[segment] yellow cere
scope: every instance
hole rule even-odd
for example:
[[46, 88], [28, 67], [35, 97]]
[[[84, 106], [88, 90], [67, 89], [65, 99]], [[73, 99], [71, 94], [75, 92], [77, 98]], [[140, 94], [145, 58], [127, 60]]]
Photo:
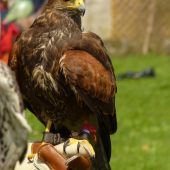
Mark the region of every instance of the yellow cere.
[[72, 6], [67, 6], [68, 8], [72, 8], [76, 9], [83, 3], [85, 2], [82, 0], [75, 0], [74, 5]]

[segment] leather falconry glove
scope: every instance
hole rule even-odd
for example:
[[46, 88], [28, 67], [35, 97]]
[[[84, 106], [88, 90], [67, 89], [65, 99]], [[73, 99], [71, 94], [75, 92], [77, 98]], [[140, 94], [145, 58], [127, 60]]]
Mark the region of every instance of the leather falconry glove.
[[[89, 156], [88, 152], [83, 151], [83, 147], [80, 146], [79, 151], [80, 152], [79, 154], [75, 154], [75, 146], [67, 146], [66, 152], [67, 150], [68, 154], [65, 153], [65, 156], [59, 152], [56, 148], [57, 148], [61, 151], [64, 145], [64, 143], [54, 146], [48, 143], [47, 143], [43, 145], [39, 142], [32, 144], [31, 149], [32, 154], [33, 154], [37, 153], [35, 157], [34, 158], [34, 166], [41, 170], [59, 170], [57, 169], [64, 170], [72, 170], [70, 169], [79, 170], [89, 170], [91, 167], [91, 163], [90, 159], [89, 159], [84, 156]], [[70, 157], [67, 156], [70, 155], [74, 155]]]

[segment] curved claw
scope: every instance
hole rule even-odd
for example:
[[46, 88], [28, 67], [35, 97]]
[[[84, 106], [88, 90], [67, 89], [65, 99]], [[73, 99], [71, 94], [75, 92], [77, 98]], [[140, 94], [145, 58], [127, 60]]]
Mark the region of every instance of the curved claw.
[[28, 160], [31, 162], [33, 162], [35, 154], [29, 154], [28, 156]]
[[78, 142], [77, 147], [77, 152], [79, 153], [80, 146], [80, 142]]
[[[67, 153], [66, 152], [66, 148], [70, 142], [69, 138], [65, 143], [64, 141], [63, 150], [66, 155]], [[80, 145], [82, 143], [78, 142], [77, 147], [77, 153], [79, 153]]]
[[70, 142], [69, 138], [65, 143], [64, 141], [63, 150], [65, 154], [67, 154], [66, 151], [66, 147], [67, 147], [69, 142]]

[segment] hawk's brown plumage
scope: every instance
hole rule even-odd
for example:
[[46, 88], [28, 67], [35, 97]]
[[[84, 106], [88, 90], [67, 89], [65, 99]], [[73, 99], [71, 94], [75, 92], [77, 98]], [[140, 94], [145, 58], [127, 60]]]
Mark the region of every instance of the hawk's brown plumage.
[[[99, 36], [91, 32], [83, 32], [81, 28], [81, 14], [83, 13], [82, 8], [72, 8], [73, 5], [78, 2], [84, 5], [82, 0], [71, 0], [66, 3], [65, 0], [49, 0], [44, 13], [37, 18], [29, 29], [24, 31], [19, 35], [10, 55], [9, 65], [15, 73], [22, 92], [26, 107], [36, 115], [41, 122], [45, 125], [49, 119], [54, 123], [53, 131], [62, 133], [63, 136], [66, 136], [65, 126], [69, 130], [73, 129], [80, 130], [83, 123], [83, 119], [86, 114], [91, 116], [91, 122], [96, 125], [98, 142], [96, 145], [96, 165], [94, 164], [98, 169], [110, 169], [108, 164], [110, 157], [110, 139], [109, 135], [115, 133], [117, 128], [115, 108], [115, 98], [116, 88], [114, 72], [111, 61]], [[100, 158], [102, 154], [97, 154], [97, 152], [105, 152], [106, 158]], [[97, 116], [98, 123], [94, 121]], [[99, 159], [105, 159], [104, 163]], [[100, 148], [102, 144], [104, 149]]]

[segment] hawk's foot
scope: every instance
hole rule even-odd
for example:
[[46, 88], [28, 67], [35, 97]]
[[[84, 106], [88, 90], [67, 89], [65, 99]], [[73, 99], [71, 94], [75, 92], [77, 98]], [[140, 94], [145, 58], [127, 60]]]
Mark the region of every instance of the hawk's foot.
[[67, 149], [68, 146], [73, 147], [76, 145], [77, 145], [77, 153], [81, 155], [83, 149], [87, 152], [85, 157], [93, 157], [95, 156], [95, 152], [92, 146], [89, 142], [88, 140], [84, 139], [80, 140], [82, 139], [79, 140], [79, 139], [70, 138], [64, 143], [63, 148], [65, 153], [67, 153], [66, 149]]

